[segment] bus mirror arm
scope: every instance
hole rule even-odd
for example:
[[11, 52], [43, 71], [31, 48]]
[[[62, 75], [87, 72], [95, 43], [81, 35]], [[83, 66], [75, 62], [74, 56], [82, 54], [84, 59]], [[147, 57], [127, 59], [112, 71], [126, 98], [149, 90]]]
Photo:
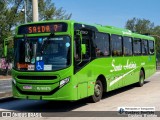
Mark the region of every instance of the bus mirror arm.
[[85, 55], [86, 53], [86, 44], [81, 44], [81, 51], [82, 55]]

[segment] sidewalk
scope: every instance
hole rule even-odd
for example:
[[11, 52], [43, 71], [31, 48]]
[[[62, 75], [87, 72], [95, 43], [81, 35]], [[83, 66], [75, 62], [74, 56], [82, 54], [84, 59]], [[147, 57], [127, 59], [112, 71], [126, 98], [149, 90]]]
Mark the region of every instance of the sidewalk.
[[12, 78], [12, 76], [8, 75], [9, 76], [0, 75], [0, 80], [11, 80]]
[[10, 82], [12, 78], [10, 75], [6, 76], [2, 75], [0, 75], [0, 101], [5, 98], [5, 99], [13, 97], [12, 96], [12, 91], [10, 86], [11, 86]]

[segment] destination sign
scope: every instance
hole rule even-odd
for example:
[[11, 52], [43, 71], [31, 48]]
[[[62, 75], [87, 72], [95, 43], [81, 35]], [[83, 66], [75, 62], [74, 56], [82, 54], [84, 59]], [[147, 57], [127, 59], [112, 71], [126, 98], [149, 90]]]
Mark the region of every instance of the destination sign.
[[66, 32], [67, 30], [67, 24], [65, 23], [44, 23], [42, 24], [36, 24], [24, 25], [20, 26], [18, 30], [18, 34], [29, 34], [44, 33], [59, 32]]

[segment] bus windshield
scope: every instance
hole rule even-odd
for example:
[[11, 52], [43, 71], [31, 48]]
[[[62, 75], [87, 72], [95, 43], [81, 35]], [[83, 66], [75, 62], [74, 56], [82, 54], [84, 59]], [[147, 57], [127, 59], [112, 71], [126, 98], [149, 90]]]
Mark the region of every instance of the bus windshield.
[[40, 37], [26, 38], [16, 39], [15, 42], [15, 47], [14, 54], [15, 59], [14, 64], [14, 68], [18, 70], [27, 71], [53, 71], [63, 69], [69, 66], [71, 62], [70, 63], [71, 51], [70, 53], [71, 45], [71, 41], [69, 36], [54, 36], [50, 37]]

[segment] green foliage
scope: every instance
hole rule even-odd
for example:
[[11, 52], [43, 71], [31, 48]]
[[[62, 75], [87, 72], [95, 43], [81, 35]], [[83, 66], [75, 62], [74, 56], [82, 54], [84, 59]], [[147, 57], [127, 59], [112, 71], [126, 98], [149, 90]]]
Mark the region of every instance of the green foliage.
[[160, 26], [154, 26], [154, 23], [149, 20], [143, 19], [134, 18], [129, 20], [126, 22], [126, 23], [125, 27], [130, 30], [137, 33], [142, 34], [146, 34], [146, 33], [154, 37], [155, 37], [156, 41], [156, 46], [157, 56], [160, 62]]
[[4, 40], [5, 39], [13, 35], [13, 31], [14, 27], [18, 25], [18, 24], [22, 22], [22, 16], [20, 12], [18, 12], [19, 8], [20, 5], [21, 7], [21, 1], [19, 0], [20, 1], [16, 0], [9, 0], [8, 2], [4, 0], [4, 1], [1, 0], [0, 7], [1, 7], [0, 22], [0, 44], [2, 44]]
[[139, 33], [139, 34], [152, 33], [152, 31], [154, 28], [154, 23], [150, 22], [149, 20], [143, 19], [142, 19], [135, 18], [131, 19], [127, 21], [125, 26], [126, 28], [131, 30], [131, 31]]
[[152, 36], [153, 34], [156, 40], [156, 44], [157, 56], [160, 62], [160, 26], [156, 26], [153, 30]]
[[60, 8], [56, 8], [54, 3], [50, 0], [39, 0], [39, 12], [40, 20], [44, 20], [59, 19], [69, 19], [71, 18], [71, 14], [66, 14], [66, 13], [65, 9], [64, 11], [62, 7]]
[[[3, 44], [4, 40], [11, 36], [13, 36], [14, 32], [13, 31], [14, 27], [18, 25], [21, 21], [22, 15], [18, 12], [19, 8], [20, 5], [21, 7], [21, 0], [17, 1], [19, 0], [7, 0], [9, 1], [4, 0], [0, 0], [0, 9], [1, 7], [0, 11], [1, 15], [0, 13], [0, 49], [1, 47], [0, 57], [1, 57], [5, 56], [3, 54], [4, 49], [2, 48], [4, 47]], [[11, 49], [10, 45], [8, 48], [9, 49], [8, 51], [12, 50]], [[10, 56], [12, 55], [10, 51], [8, 55]], [[9, 44], [11, 43], [9, 40]]]

